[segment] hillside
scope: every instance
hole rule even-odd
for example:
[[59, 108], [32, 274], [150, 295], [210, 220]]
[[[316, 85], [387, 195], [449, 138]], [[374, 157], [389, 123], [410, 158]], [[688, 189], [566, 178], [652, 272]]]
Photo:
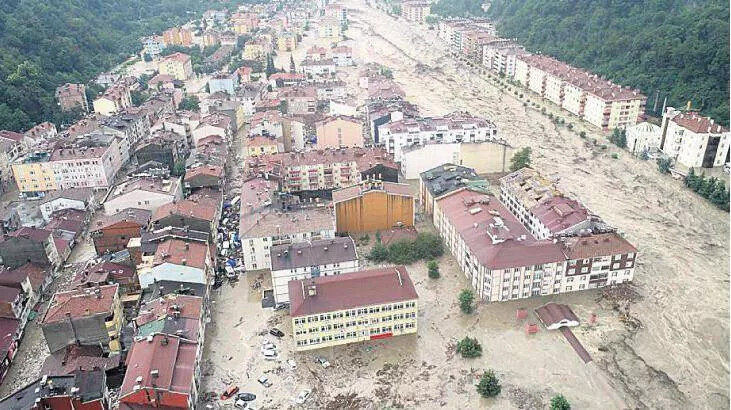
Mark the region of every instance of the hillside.
[[161, 32], [170, 26], [189, 20], [192, 13], [197, 13], [215, 4], [221, 8], [221, 4], [200, 0], [88, 0], [5, 0], [0, 3], [0, 128], [21, 131], [38, 122], [46, 120], [62, 121], [64, 117], [59, 113], [54, 100], [55, 86], [68, 82], [87, 83], [100, 72], [110, 69], [141, 48], [138, 39], [142, 36]]
[[496, 21], [500, 35], [504, 37], [514, 37], [530, 51], [545, 53], [566, 62], [602, 75], [618, 83], [638, 88], [648, 95], [648, 111], [652, 110], [656, 91], [660, 90], [659, 109], [665, 96], [671, 106], [684, 107], [689, 99], [694, 106], [726, 126], [729, 122], [729, 2], [720, 0], [658, 0], [644, 1], [630, 0], [598, 1], [493, 0], [487, 15]]

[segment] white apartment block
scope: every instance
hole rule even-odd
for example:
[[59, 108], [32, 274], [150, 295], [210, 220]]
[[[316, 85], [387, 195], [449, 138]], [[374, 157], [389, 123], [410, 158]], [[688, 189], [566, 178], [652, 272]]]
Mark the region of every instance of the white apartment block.
[[441, 117], [435, 117], [409, 118], [384, 124], [378, 127], [379, 133], [379, 145], [384, 146], [389, 153], [394, 155], [394, 160], [400, 162], [403, 157], [403, 150], [408, 147], [438, 143], [452, 143], [493, 141], [497, 139], [497, 127], [490, 120], [463, 115], [458, 112]]
[[663, 117], [661, 132], [660, 148], [665, 154], [674, 159], [680, 164], [689, 168], [696, 167], [709, 168], [722, 166], [729, 161], [729, 130], [716, 123], [713, 119], [702, 116], [695, 112], [681, 112], [669, 106]]
[[483, 46], [482, 64], [492, 71], [498, 73], [503, 73], [509, 77], [514, 77], [515, 75], [518, 56], [526, 54], [526, 51], [516, 44], [512, 43], [507, 44], [501, 43], [496, 44], [487, 44]]
[[402, 16], [407, 20], [420, 23], [425, 21], [426, 17], [430, 15], [430, 3], [426, 1], [407, 1], [402, 3], [401, 7], [402, 9]]
[[316, 240], [300, 243], [271, 246], [271, 273], [275, 303], [282, 303], [289, 302], [288, 283], [293, 280], [301, 280], [350, 273], [358, 270], [359, 263], [353, 239], [349, 237], [339, 237], [331, 239]]

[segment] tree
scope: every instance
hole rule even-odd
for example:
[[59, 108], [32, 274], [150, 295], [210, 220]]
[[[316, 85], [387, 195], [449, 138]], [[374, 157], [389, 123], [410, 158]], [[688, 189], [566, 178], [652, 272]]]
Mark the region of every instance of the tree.
[[433, 279], [437, 279], [440, 277], [440, 273], [438, 263], [434, 260], [430, 260], [427, 264], [428, 270], [428, 274], [429, 278]]
[[501, 393], [501, 386], [498, 378], [495, 374], [493, 370], [489, 370], [483, 373], [477, 386], [478, 393], [484, 397], [494, 397]]
[[371, 250], [368, 258], [373, 261], [378, 262], [382, 262], [387, 260], [389, 256], [388, 249], [382, 244], [379, 241]]
[[130, 93], [131, 95], [131, 101], [134, 106], [138, 106], [145, 102], [148, 98], [147, 94], [141, 91], [135, 90]]
[[710, 199], [711, 195], [714, 193], [718, 179], [715, 177], [711, 177], [705, 180], [699, 189], [698, 193], [705, 198]]
[[476, 338], [464, 337], [457, 345], [457, 353], [461, 354], [462, 358], [473, 358], [478, 357], [482, 355], [482, 348], [480, 344]]
[[473, 312], [474, 308], [473, 304], [474, 300], [474, 292], [470, 289], [465, 289], [460, 292], [458, 299], [461, 311], [464, 313], [469, 314]]
[[510, 170], [513, 172], [525, 167], [530, 166], [532, 149], [529, 147], [525, 147], [520, 150], [516, 152], [513, 156], [511, 160]]
[[702, 187], [703, 187], [706, 182], [705, 177], [705, 172], [702, 173], [702, 174], [693, 178], [691, 185], [689, 186], [694, 192], [699, 193]]
[[185, 164], [185, 159], [181, 159], [176, 161], [173, 168], [172, 173], [175, 176], [183, 176], [185, 173], [186, 169]]
[[623, 129], [614, 128], [613, 132], [612, 133], [609, 138], [610, 142], [621, 148], [625, 148], [627, 144], [626, 137], [626, 131]]
[[587, 135], [585, 131], [580, 131], [579, 134], [580, 138], [585, 139]]
[[274, 61], [273, 57], [270, 53], [267, 57], [266, 66], [265, 72], [267, 76], [267, 78], [271, 76], [273, 74], [277, 72], [276, 68], [274, 65]]
[[433, 26], [438, 24], [440, 19], [439, 18], [438, 16], [434, 15], [427, 15], [425, 19], [425, 23], [429, 25], [429, 26]]
[[672, 166], [672, 160], [668, 158], [658, 158], [656, 162], [659, 170], [662, 174], [666, 174], [670, 173], [670, 170]]
[[715, 188], [709, 199], [714, 204], [718, 207], [727, 211], [729, 211], [729, 192], [726, 188], [724, 183], [720, 179], [717, 183]]
[[639, 158], [644, 161], [650, 160], [649, 159], [649, 154], [647, 149], [643, 149], [643, 150], [641, 153]]
[[290, 54], [290, 64], [289, 71], [292, 73], [296, 72], [296, 69], [295, 62], [293, 58], [293, 54]]
[[698, 178], [698, 177], [695, 172], [694, 168], [691, 167], [688, 172], [686, 176], [684, 178], [684, 185], [689, 188], [693, 189], [692, 187], [696, 186]]
[[551, 398], [550, 405], [550, 410], [570, 410], [571, 406], [567, 399], [561, 394], [559, 394]]
[[198, 97], [194, 95], [186, 95], [181, 102], [179, 108], [182, 110], [199, 111], [200, 107], [200, 102]]

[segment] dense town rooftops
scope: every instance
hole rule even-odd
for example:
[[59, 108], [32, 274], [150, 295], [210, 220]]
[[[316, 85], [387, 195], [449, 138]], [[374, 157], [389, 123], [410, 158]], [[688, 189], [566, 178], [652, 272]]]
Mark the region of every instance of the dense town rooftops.
[[24, 238], [29, 239], [36, 242], [42, 242], [48, 239], [51, 234], [51, 231], [45, 229], [41, 229], [30, 227], [22, 227], [19, 229], [5, 234], [0, 237], [0, 243], [10, 238]]
[[173, 180], [150, 177], [139, 177], [121, 183], [114, 187], [112, 194], [108, 199], [113, 199], [137, 190], [172, 195], [174, 194], [179, 184], [179, 180], [175, 179]]
[[169, 216], [173, 216], [188, 217], [203, 220], [208, 222], [212, 222], [216, 219], [217, 211], [217, 203], [210, 199], [193, 200], [187, 199], [178, 202], [168, 203], [157, 208], [153, 214], [152, 221], [157, 222]]
[[79, 317], [97, 314], [103, 314], [110, 315], [114, 313], [114, 306], [115, 298], [118, 294], [119, 284], [109, 285], [75, 290], [64, 292], [57, 292], [52, 298], [45, 316], [43, 320], [43, 324], [48, 324]]
[[381, 127], [392, 133], [415, 132], [441, 131], [456, 130], [465, 130], [481, 128], [495, 128], [495, 124], [488, 120], [459, 113], [453, 113], [445, 116], [435, 117], [407, 118], [382, 125]]
[[24, 133], [25, 136], [34, 139], [39, 137], [43, 134], [45, 134], [55, 129], [55, 125], [47, 121], [41, 123], [36, 125]]
[[487, 189], [488, 183], [471, 168], [448, 163], [433, 168], [420, 174], [421, 180], [427, 189], [434, 198], [451, 192], [463, 186], [467, 185], [467, 181], [484, 182], [481, 185]]
[[394, 168], [399, 167], [389, 154], [382, 148], [349, 148], [329, 149], [324, 149], [298, 153], [279, 153], [266, 156], [267, 159], [280, 163], [286, 167], [321, 165], [329, 166], [337, 164], [356, 162], [359, 171], [364, 171], [378, 164]]
[[315, 87], [311, 86], [302, 86], [298, 87], [282, 87], [278, 89], [278, 97], [280, 100], [285, 99], [302, 98], [313, 99], [317, 97], [317, 92]]
[[268, 77], [269, 80], [298, 81], [304, 81], [306, 78], [305, 74], [301, 73], [284, 72], [282, 73], [275, 73]]
[[245, 146], [250, 147], [258, 147], [275, 145], [279, 144], [275, 138], [260, 135], [256, 135], [247, 138], [245, 142]]
[[297, 317], [375, 305], [400, 302], [418, 299], [418, 295], [412, 282], [407, 270], [404, 266], [374, 269], [346, 274], [291, 281], [288, 284], [290, 304], [290, 313], [291, 317]]
[[113, 279], [116, 283], [126, 284], [133, 284], [135, 276], [135, 269], [129, 266], [124, 265], [108, 261], [102, 261], [87, 268], [77, 271], [72, 283], [73, 288], [78, 288], [88, 286], [91, 284], [101, 284]]
[[175, 317], [193, 319], [200, 319], [203, 306], [203, 298], [198, 296], [173, 294], [169, 294], [154, 300], [150, 301], [141, 306], [135, 322], [137, 326], [141, 326], [153, 321], [169, 317]]
[[306, 60], [300, 63], [301, 66], [330, 66], [334, 65], [334, 62], [332, 58], [322, 58], [324, 59], [314, 60]]
[[395, 195], [413, 197], [411, 186], [408, 184], [397, 183], [374, 180], [375, 181], [365, 181], [358, 184], [332, 191], [333, 202], [337, 203], [353, 199], [364, 195], [371, 192], [384, 192], [390, 195]]
[[119, 212], [111, 215], [101, 215], [91, 224], [90, 229], [92, 231], [104, 229], [112, 226], [120, 222], [131, 222], [143, 227], [148, 225], [152, 214], [149, 210], [134, 208], [125, 208]]
[[0, 138], [3, 139], [10, 140], [16, 142], [21, 142], [24, 137], [24, 135], [20, 133], [15, 132], [6, 130], [0, 130]]
[[113, 355], [105, 358], [101, 346], [84, 346], [70, 345], [65, 348], [52, 353], [48, 356], [44, 362], [41, 370], [41, 374], [46, 375], [60, 376], [72, 374], [79, 370], [86, 371], [92, 371], [96, 370], [107, 371], [119, 367], [120, 363], [121, 355]]
[[274, 246], [271, 249], [271, 259], [272, 271], [282, 270], [331, 264], [357, 260], [355, 245], [352, 238], [348, 237], [336, 237], [338, 238], [317, 240], [302, 243], [298, 243]]
[[90, 188], [68, 188], [68, 189], [52, 191], [47, 193], [39, 203], [44, 204], [55, 200], [60, 198], [64, 199], [82, 201], [86, 202], [91, 198], [93, 194], [93, 190]]
[[229, 116], [219, 113], [215, 113], [202, 118], [200, 121], [199, 128], [205, 125], [215, 126], [214, 127], [226, 128], [230, 127], [231, 119]]
[[681, 113], [672, 118], [672, 121], [680, 126], [693, 132], [699, 134], [712, 133], [710, 134], [724, 133], [729, 131], [729, 129], [724, 127], [719, 124], [715, 123], [713, 119], [700, 115], [696, 112], [687, 112], [685, 113]]
[[352, 53], [352, 49], [351, 47], [343, 46], [340, 46], [333, 48], [331, 51], [332, 54], [350, 54]]
[[134, 343], [128, 355], [127, 364], [127, 371], [120, 392], [120, 400], [124, 403], [124, 398], [136, 391], [135, 385], [143, 389], [152, 389], [189, 394], [194, 380], [195, 364], [198, 347], [197, 343], [191, 342], [172, 335], [158, 334], [148, 338]]
[[206, 265], [209, 248], [207, 244], [198, 242], [186, 241], [178, 239], [168, 239], [158, 244], [155, 254], [153, 264], [155, 266], [166, 263], [184, 266], [189, 266], [200, 269], [204, 269]]
[[199, 176], [209, 176], [214, 177], [219, 179], [223, 178], [223, 168], [219, 166], [210, 165], [207, 165], [194, 168], [188, 170], [185, 175], [184, 180], [187, 181], [194, 179]]
[[0, 269], [0, 285], [7, 286], [22, 287], [21, 283], [27, 278], [30, 283], [32, 288], [36, 291], [41, 288], [49, 275], [46, 268], [31, 262], [30, 262], [13, 269]]
[[[9, 409], [56, 408], [56, 403], [68, 404], [68, 399], [74, 395], [78, 396], [82, 404], [104, 399], [106, 391], [104, 370], [95, 370], [87, 371], [77, 370], [70, 374], [45, 376], [36, 380], [0, 401], [0, 408]], [[43, 407], [37, 407], [40, 403]]]
[[[261, 212], [253, 213], [244, 211], [244, 217], [241, 224], [241, 236], [245, 238], [252, 238], [280, 236], [306, 232], [307, 233], [332, 230], [334, 229], [334, 223], [330, 209], [325, 208], [308, 208], [289, 211], [285, 213], [274, 210], [270, 207]], [[242, 198], [242, 208], [253, 208], [254, 204], [250, 207], [248, 203], [244, 203]]]

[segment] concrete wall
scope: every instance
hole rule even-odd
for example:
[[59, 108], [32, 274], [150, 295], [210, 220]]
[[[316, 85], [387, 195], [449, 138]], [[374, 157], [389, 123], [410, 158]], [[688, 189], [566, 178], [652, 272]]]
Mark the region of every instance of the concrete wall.
[[478, 174], [498, 172], [504, 172], [509, 171], [510, 161], [516, 149], [510, 146], [492, 142], [484, 142], [482, 143], [462, 143], [460, 149], [461, 162], [458, 164], [464, 166], [473, 168]]
[[42, 329], [48, 345], [50, 352], [55, 352], [69, 345], [73, 344], [78, 340], [80, 344], [88, 346], [102, 344], [107, 345], [109, 342], [109, 336], [105, 321], [106, 314], [98, 314], [85, 317], [77, 317], [70, 320], [64, 320], [57, 322], [42, 325]]

